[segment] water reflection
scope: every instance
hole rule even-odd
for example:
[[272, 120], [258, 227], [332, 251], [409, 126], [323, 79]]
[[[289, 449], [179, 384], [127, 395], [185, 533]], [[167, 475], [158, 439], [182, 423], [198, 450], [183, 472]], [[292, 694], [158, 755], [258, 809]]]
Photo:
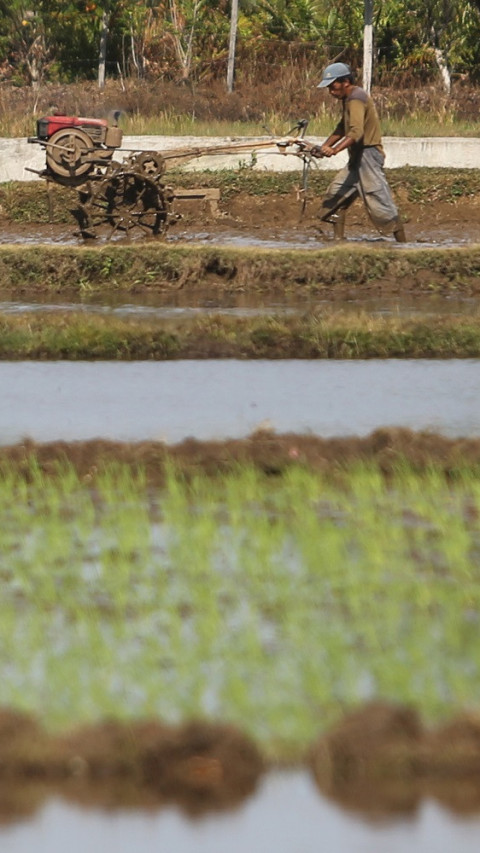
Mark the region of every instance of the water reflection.
[[424, 800], [413, 814], [377, 821], [369, 821], [353, 813], [342, 812], [337, 806], [321, 797], [307, 774], [302, 772], [284, 772], [267, 776], [257, 795], [232, 812], [208, 815], [196, 820], [189, 819], [177, 809], [170, 807], [156, 811], [80, 809], [57, 798], [48, 801], [31, 821], [0, 828], [0, 846], [3, 853], [63, 853], [67, 846], [69, 853], [127, 853], [169, 851], [177, 853], [249, 853], [256, 851], [276, 853], [317, 853], [324, 850], [330, 853], [425, 853], [450, 853], [455, 850], [465, 853], [477, 853], [480, 828], [480, 816], [459, 820], [431, 800]]
[[0, 444], [14, 443], [28, 436], [36, 441], [81, 440], [100, 437], [123, 441], [158, 440], [177, 443], [190, 435], [203, 440], [246, 436], [259, 427], [270, 427], [279, 432], [312, 433], [323, 437], [365, 435], [382, 426], [401, 426], [417, 430], [432, 430], [454, 438], [480, 436], [480, 373], [478, 360], [414, 360], [318, 361], [300, 360], [248, 361], [207, 359], [202, 361], [142, 362], [0, 362]]
[[365, 312], [379, 316], [410, 317], [427, 318], [431, 316], [457, 316], [478, 314], [478, 301], [473, 298], [457, 296], [439, 297], [434, 295], [422, 296], [351, 298], [347, 300], [337, 300], [325, 299], [308, 292], [277, 293], [273, 291], [268, 293], [227, 292], [215, 294], [200, 291], [185, 293], [181, 291], [165, 293], [155, 291], [138, 293], [95, 293], [82, 295], [72, 294], [67, 298], [62, 294], [51, 294], [25, 293], [21, 300], [11, 298], [13, 294], [0, 292], [0, 314], [53, 313], [96, 313], [104, 315], [151, 319], [180, 320], [206, 314], [218, 314], [243, 317], [277, 314], [299, 314], [347, 312], [354, 313]]
[[249, 317], [276, 314], [292, 314], [299, 313], [301, 307], [274, 307], [258, 305], [256, 307], [242, 306], [229, 307], [228, 305], [213, 308], [209, 306], [181, 306], [167, 305], [152, 306], [127, 302], [120, 304], [108, 306], [103, 305], [61, 302], [57, 304], [53, 303], [28, 303], [2, 302], [0, 306], [0, 312], [6, 314], [51, 313], [85, 313], [139, 319], [158, 319], [179, 321], [204, 315], [219, 314], [226, 316]]

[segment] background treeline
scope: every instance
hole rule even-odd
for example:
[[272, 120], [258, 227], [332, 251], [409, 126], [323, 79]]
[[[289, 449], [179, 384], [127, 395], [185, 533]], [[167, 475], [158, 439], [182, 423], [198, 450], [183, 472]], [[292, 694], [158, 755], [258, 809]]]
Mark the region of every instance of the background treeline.
[[[99, 69], [102, 63], [106, 77], [198, 83], [226, 78], [229, 47], [231, 0], [41, 0], [0, 0], [0, 79], [21, 86], [100, 79]], [[253, 0], [240, 0], [235, 63], [236, 83], [267, 83], [284, 67], [319, 69], [327, 61], [341, 59], [361, 68], [365, 0]], [[374, 0], [374, 26], [375, 38], [374, 83], [382, 85], [436, 82], [447, 90], [452, 79], [475, 83], [480, 75], [480, 0]]]

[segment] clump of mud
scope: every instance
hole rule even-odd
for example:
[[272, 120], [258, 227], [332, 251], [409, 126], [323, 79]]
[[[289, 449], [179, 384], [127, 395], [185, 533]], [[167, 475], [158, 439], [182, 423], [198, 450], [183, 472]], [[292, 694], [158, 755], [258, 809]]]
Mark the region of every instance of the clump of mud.
[[[155, 719], [126, 722], [106, 720], [58, 735], [50, 734], [32, 717], [6, 709], [0, 710], [0, 824], [33, 814], [52, 794], [88, 807], [155, 810], [174, 803], [190, 816], [234, 808], [254, 793], [264, 772], [273, 767], [255, 743], [233, 725], [195, 720], [173, 727]], [[352, 711], [312, 744], [304, 760], [322, 795], [345, 807], [373, 818], [414, 813], [425, 797], [433, 798], [457, 815], [480, 813], [480, 715], [463, 714], [432, 728], [425, 727], [415, 709], [377, 700]]]
[[[428, 782], [428, 793], [449, 810], [460, 815], [476, 814], [480, 809], [480, 714], [464, 713], [427, 733], [424, 741], [422, 771], [426, 774]], [[457, 780], [454, 785], [451, 780]]]
[[345, 806], [372, 814], [412, 813], [416, 808], [418, 803], [418, 791], [414, 783], [415, 771], [415, 762], [423, 736], [423, 729], [418, 713], [413, 709], [380, 702], [374, 702], [349, 714], [314, 744], [310, 752], [310, 764], [316, 783], [323, 794]]
[[252, 793], [264, 769], [264, 762], [257, 748], [249, 738], [239, 733], [234, 727], [226, 725], [210, 725], [192, 722], [178, 729], [146, 750], [142, 758], [142, 773], [146, 784], [157, 790], [166, 798], [182, 802], [189, 812], [203, 811], [205, 807], [224, 808], [231, 807]]
[[82, 726], [57, 739], [58, 748], [62, 758], [62, 764], [67, 775], [92, 779], [133, 776], [139, 781], [142, 777], [141, 766], [142, 756], [155, 745], [168, 739], [171, 731], [169, 727], [155, 720], [140, 721], [127, 724], [116, 720], [106, 720], [96, 724]]
[[363, 780], [369, 777], [391, 775], [410, 776], [414, 770], [414, 760], [423, 736], [423, 730], [418, 713], [414, 709], [375, 702], [349, 714], [315, 744], [311, 754], [313, 771], [319, 783], [325, 786], [333, 785], [348, 780]]
[[459, 814], [474, 813], [480, 811], [480, 715], [461, 715], [446, 723], [430, 729], [424, 727], [415, 709], [382, 702], [372, 702], [350, 713], [328, 732], [322, 735], [309, 751], [309, 762], [314, 778], [321, 793], [348, 808], [374, 816], [389, 815], [396, 813], [410, 814], [416, 810], [424, 796], [434, 797], [452, 811]]
[[[25, 782], [41, 781], [41, 791], [60, 789], [67, 798], [84, 802], [101, 802], [123, 807], [163, 805], [173, 801], [191, 815], [207, 810], [231, 808], [253, 793], [265, 767], [265, 762], [258, 748], [250, 738], [231, 725], [200, 721], [192, 721], [175, 727], [155, 720], [125, 722], [110, 720], [82, 727], [58, 736], [50, 736], [33, 717], [5, 709], [0, 712], [0, 793], [4, 783], [22, 788]], [[15, 816], [28, 810], [22, 794], [19, 806], [15, 806], [11, 794], [8, 800], [10, 810]], [[41, 799], [38, 793], [30, 801], [33, 809]]]
[[38, 721], [29, 715], [4, 708], [0, 710], [0, 779], [16, 776], [33, 777], [47, 775], [52, 766], [53, 753], [51, 741], [46, 731]]

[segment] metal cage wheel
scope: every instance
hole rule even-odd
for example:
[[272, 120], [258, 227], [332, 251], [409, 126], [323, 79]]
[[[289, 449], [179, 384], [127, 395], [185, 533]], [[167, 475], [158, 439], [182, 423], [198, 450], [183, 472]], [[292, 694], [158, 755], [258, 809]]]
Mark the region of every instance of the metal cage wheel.
[[91, 191], [81, 203], [82, 234], [86, 237], [95, 236], [106, 228], [110, 231], [108, 239], [112, 238], [119, 231], [129, 236], [134, 229], [148, 236], [156, 236], [167, 227], [168, 208], [162, 190], [153, 179], [130, 170], [125, 170], [121, 167], [116, 169], [102, 180], [92, 183]]
[[130, 167], [135, 170], [140, 170], [142, 174], [158, 181], [164, 173], [166, 169], [166, 162], [162, 155], [156, 151], [144, 151], [130, 157]]

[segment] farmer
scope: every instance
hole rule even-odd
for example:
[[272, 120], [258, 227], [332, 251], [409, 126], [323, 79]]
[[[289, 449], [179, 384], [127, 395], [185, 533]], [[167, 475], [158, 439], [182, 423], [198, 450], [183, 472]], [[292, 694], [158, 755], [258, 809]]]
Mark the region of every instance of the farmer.
[[378, 115], [371, 97], [361, 88], [354, 84], [351, 69], [345, 63], [337, 62], [325, 67], [319, 88], [328, 87], [330, 94], [342, 103], [342, 118], [332, 133], [321, 146], [316, 146], [312, 153], [319, 157], [332, 157], [348, 149], [348, 164], [336, 176], [328, 188], [320, 210], [321, 221], [330, 222], [334, 227], [334, 237], [341, 240], [344, 236], [346, 211], [356, 198], [360, 196], [374, 225], [384, 234], [393, 236], [399, 242], [406, 242], [405, 232], [384, 173], [385, 152], [382, 146], [381, 131]]

